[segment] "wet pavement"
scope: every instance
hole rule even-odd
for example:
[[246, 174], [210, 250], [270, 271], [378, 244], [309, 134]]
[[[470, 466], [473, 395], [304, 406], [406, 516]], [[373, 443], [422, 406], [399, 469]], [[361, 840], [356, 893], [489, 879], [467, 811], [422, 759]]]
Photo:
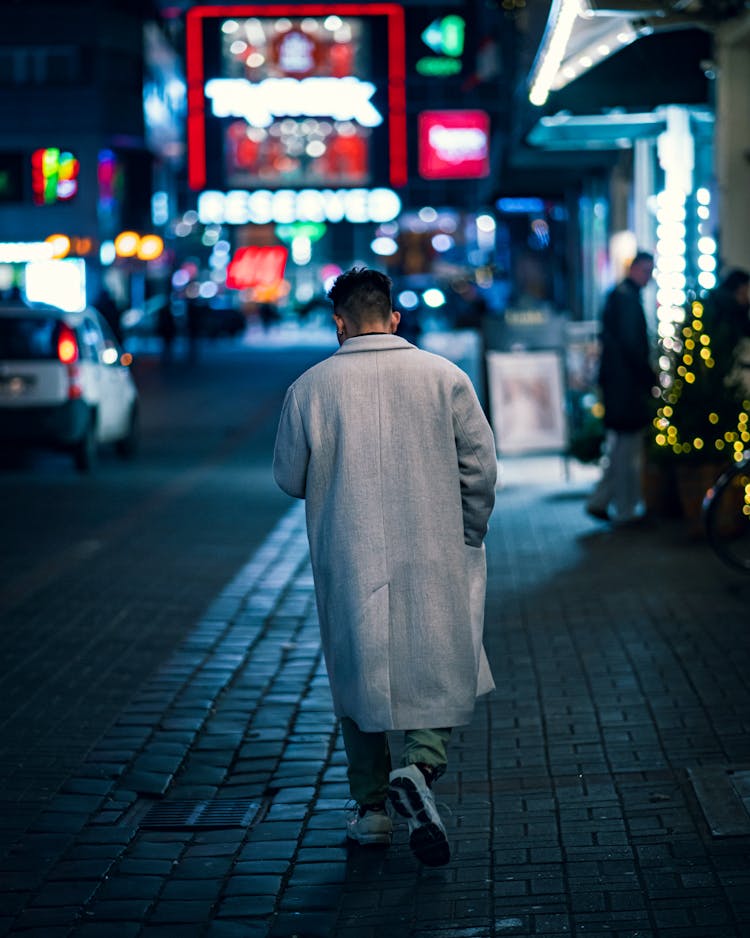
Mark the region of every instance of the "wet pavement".
[[0, 934], [58, 936], [318, 938], [494, 938], [505, 935], [730, 938], [750, 935], [750, 833], [746, 791], [750, 766], [750, 581], [723, 569], [703, 542], [690, 538], [679, 519], [619, 532], [584, 516], [583, 500], [592, 483], [591, 472], [550, 459], [507, 462], [487, 542], [489, 574], [486, 644], [498, 689], [479, 702], [473, 723], [454, 732], [448, 772], [435, 788], [454, 853], [448, 867], [427, 870], [413, 859], [401, 824], [389, 850], [347, 847], [343, 834], [347, 790], [344, 758], [321, 657], [302, 505], [290, 502], [287, 513], [239, 571], [227, 569], [227, 584], [80, 763], [24, 836], [0, 854]]

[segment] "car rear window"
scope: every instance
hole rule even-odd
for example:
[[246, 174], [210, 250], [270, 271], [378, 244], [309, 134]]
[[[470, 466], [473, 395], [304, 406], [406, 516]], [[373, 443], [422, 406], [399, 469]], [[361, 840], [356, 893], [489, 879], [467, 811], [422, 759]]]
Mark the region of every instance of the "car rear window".
[[0, 360], [49, 360], [57, 358], [57, 341], [60, 321], [52, 317], [22, 316], [0, 316]]

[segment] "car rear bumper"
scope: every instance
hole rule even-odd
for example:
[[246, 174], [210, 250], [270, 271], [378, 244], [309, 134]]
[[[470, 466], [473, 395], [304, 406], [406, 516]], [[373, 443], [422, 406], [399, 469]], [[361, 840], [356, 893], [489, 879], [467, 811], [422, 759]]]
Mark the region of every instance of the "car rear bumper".
[[59, 405], [11, 408], [7, 407], [0, 407], [0, 441], [7, 443], [35, 445], [69, 446], [80, 440], [83, 435], [89, 419], [89, 407], [83, 400], [72, 400]]

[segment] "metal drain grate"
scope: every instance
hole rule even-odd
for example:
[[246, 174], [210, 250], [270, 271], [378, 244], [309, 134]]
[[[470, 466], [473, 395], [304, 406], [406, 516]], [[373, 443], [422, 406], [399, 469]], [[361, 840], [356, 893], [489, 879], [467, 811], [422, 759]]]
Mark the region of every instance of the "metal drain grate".
[[261, 807], [259, 803], [246, 800], [214, 800], [210, 801], [183, 801], [161, 802], [151, 807], [140, 823], [140, 827], [159, 830], [178, 830], [195, 828], [206, 829], [218, 829], [250, 826], [258, 814]]
[[750, 769], [746, 766], [739, 767], [723, 766], [712, 766], [698, 769], [689, 769], [688, 774], [713, 836], [717, 837], [742, 836], [750, 834]]

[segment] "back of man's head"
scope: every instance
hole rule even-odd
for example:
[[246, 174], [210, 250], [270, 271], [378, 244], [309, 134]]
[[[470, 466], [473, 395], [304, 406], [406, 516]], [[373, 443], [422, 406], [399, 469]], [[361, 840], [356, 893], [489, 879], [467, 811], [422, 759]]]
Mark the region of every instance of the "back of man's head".
[[719, 288], [729, 293], [734, 293], [740, 288], [746, 286], [750, 283], [750, 274], [746, 271], [738, 268], [728, 271], [723, 275], [719, 284]]
[[355, 267], [337, 277], [327, 295], [333, 305], [335, 313], [349, 320], [356, 326], [360, 327], [364, 324], [374, 322], [387, 323], [392, 311], [391, 288], [392, 283], [389, 277], [383, 273], [369, 268]]

